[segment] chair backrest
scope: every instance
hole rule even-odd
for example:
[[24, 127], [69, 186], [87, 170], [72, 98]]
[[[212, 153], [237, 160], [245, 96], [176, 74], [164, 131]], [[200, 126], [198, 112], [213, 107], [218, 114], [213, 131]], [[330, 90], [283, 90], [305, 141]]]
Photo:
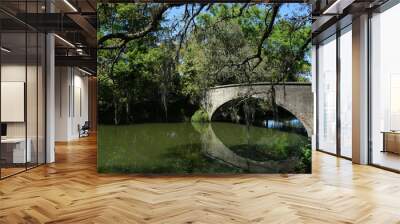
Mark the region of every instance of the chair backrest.
[[86, 128], [90, 128], [90, 127], [89, 123], [90, 125], [89, 121], [85, 121], [84, 125], [82, 127]]

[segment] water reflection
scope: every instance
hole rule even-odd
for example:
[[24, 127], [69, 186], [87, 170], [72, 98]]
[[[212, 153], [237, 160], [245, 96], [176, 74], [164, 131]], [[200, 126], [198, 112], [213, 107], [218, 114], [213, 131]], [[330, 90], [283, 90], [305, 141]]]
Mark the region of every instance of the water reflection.
[[123, 126], [101, 126], [99, 133], [99, 149], [102, 156], [98, 161], [99, 171], [108, 172], [155, 173], [300, 173], [309, 172], [308, 164], [304, 164], [304, 153], [309, 140], [302, 135], [271, 129], [228, 123], [213, 122], [208, 124], [192, 123], [164, 123], [142, 124]]
[[304, 127], [300, 120], [296, 118], [291, 118], [293, 119], [287, 119], [279, 120], [269, 119], [256, 122], [255, 120], [254, 125], [271, 129], [276, 129], [282, 131], [294, 132], [300, 134], [307, 136], [307, 132]]

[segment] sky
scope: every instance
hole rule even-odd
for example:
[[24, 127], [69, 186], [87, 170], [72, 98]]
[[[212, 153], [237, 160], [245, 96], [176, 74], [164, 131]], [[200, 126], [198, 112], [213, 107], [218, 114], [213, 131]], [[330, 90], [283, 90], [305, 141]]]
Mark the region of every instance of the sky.
[[[279, 14], [284, 17], [293, 15], [294, 12], [300, 10], [298, 9], [303, 9], [302, 14], [307, 12], [307, 10], [304, 11], [305, 7], [303, 6], [308, 5], [308, 7], [311, 7], [311, 4], [299, 3], [286, 3], [282, 5], [280, 9]], [[166, 19], [164, 22], [167, 27], [169, 23], [170, 24], [181, 18], [184, 12], [185, 6], [179, 6], [181, 7], [176, 7], [168, 10], [166, 15]]]
[[[299, 9], [305, 5], [311, 6], [310, 4], [298, 3], [286, 3], [282, 5], [280, 9], [280, 15], [285, 16], [285, 15], [289, 15], [291, 14], [298, 9]], [[170, 9], [167, 13], [167, 19], [170, 20], [174, 19], [175, 18], [179, 18], [184, 12], [184, 6], [180, 6], [182, 7], [178, 7]]]

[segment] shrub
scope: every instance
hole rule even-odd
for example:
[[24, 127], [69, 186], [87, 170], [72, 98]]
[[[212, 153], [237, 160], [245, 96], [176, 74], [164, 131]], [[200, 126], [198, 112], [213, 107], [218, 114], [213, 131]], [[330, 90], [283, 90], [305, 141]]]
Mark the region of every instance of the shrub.
[[301, 147], [302, 153], [300, 159], [300, 161], [296, 169], [297, 172], [306, 173], [311, 173], [312, 171], [312, 153], [311, 144], [309, 143], [306, 145]]
[[209, 119], [208, 113], [203, 109], [200, 109], [198, 110], [192, 115], [191, 120], [193, 122], [203, 122], [203, 123], [211, 121]]

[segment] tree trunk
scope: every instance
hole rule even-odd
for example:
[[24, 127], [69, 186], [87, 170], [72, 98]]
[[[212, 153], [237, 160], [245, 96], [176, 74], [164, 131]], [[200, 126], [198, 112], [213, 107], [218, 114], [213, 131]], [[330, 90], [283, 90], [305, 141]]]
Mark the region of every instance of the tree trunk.
[[271, 103], [272, 107], [273, 115], [274, 120], [277, 121], [278, 119], [278, 110], [276, 102], [276, 94], [275, 87], [273, 84], [271, 87]]
[[127, 100], [125, 104], [126, 116], [126, 121], [129, 125], [130, 121], [130, 115], [129, 104], [129, 100]]
[[117, 125], [118, 125], [118, 105], [115, 99], [115, 96], [113, 101], [114, 107], [114, 124]]

